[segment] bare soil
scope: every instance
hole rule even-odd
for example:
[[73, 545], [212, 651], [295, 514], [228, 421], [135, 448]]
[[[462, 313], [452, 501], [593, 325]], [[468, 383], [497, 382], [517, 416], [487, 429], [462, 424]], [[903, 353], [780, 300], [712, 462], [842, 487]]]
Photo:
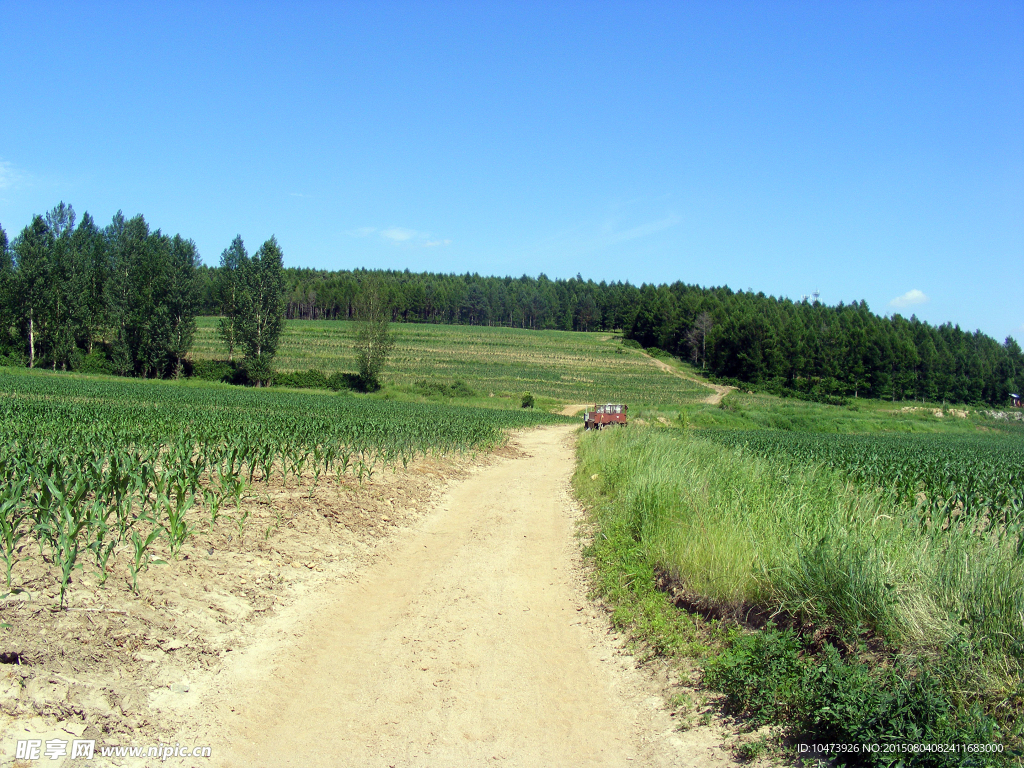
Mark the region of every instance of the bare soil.
[[682, 379], [696, 383], [712, 390], [712, 393], [707, 396], [704, 400], [705, 403], [716, 405], [731, 391], [735, 390], [736, 387], [714, 384], [696, 376], [690, 375], [671, 366], [663, 361], [644, 353], [657, 367]]
[[[54, 611], [53, 568], [38, 557], [20, 568], [32, 600], [10, 599], [0, 603], [0, 669], [0, 766], [13, 766], [14, 744], [18, 738], [88, 738], [107, 745], [211, 745], [213, 759], [169, 758], [166, 764], [184, 766], [275, 766], [594, 765], [707, 766], [731, 764], [736, 732], [707, 712], [704, 726], [681, 718], [665, 701], [679, 689], [677, 671], [657, 662], [640, 667], [620, 636], [610, 632], [605, 609], [587, 600], [587, 578], [575, 533], [582, 513], [571, 497], [574, 427], [551, 427], [522, 432], [493, 455], [423, 460], [359, 485], [354, 480], [262, 489], [244, 507], [250, 514], [244, 531], [230, 518], [203, 529], [177, 560], [151, 568], [140, 578], [140, 598], [132, 595], [123, 565], [99, 588], [91, 570], [75, 578], [69, 611]], [[159, 760], [97, 758], [81, 765], [151, 765]]]
[[583, 411], [591, 406], [593, 404], [568, 404], [563, 406], [559, 413], [565, 416], [574, 416], [578, 415]]

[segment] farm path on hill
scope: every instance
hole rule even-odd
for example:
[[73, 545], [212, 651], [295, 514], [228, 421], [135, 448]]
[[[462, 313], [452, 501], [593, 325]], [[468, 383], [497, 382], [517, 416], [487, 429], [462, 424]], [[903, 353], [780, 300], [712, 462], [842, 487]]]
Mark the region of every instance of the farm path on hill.
[[213, 748], [215, 765], [241, 766], [707, 766], [731, 764], [719, 731], [703, 727], [681, 732], [667, 710], [657, 685], [623, 649], [623, 640], [609, 633], [607, 615], [589, 602], [575, 525], [582, 514], [570, 494], [575, 428], [558, 426], [520, 432], [513, 439], [513, 451], [476, 470], [450, 488], [435, 511], [396, 538], [387, 556], [370, 565], [357, 582], [339, 582], [308, 598], [304, 614], [278, 626], [278, 636], [240, 651], [218, 676], [217, 690], [193, 716]]
[[711, 383], [697, 376], [688, 374], [675, 368], [660, 360], [645, 353], [644, 353], [657, 367], [682, 379], [693, 382], [712, 390], [712, 393], [707, 396], [704, 400], [705, 403], [716, 405], [731, 391], [735, 390], [737, 387], [715, 384]]

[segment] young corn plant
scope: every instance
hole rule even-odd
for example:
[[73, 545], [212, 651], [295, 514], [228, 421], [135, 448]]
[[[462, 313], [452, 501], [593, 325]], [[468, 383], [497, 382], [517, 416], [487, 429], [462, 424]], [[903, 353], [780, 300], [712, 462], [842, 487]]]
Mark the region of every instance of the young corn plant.
[[111, 531], [111, 527], [108, 521], [115, 508], [100, 500], [95, 500], [89, 507], [87, 526], [92, 537], [92, 541], [87, 545], [93, 553], [99, 574], [99, 584], [103, 587], [109, 574], [107, 567], [108, 560], [117, 544], [118, 538], [116, 534], [107, 539], [108, 535]]
[[161, 534], [161, 528], [153, 528], [146, 538], [140, 537], [138, 529], [133, 529], [131, 533], [132, 557], [128, 564], [132, 580], [132, 591], [138, 595], [138, 574], [142, 571], [147, 569], [152, 564], [167, 564], [162, 560], [154, 558], [148, 550]]
[[176, 559], [181, 546], [194, 532], [195, 524], [190, 525], [187, 520], [187, 514], [194, 503], [194, 495], [180, 484], [175, 482], [171, 490], [171, 498], [165, 499], [166, 507], [166, 522], [160, 523], [167, 537], [172, 556]]
[[5, 497], [0, 503], [0, 548], [5, 567], [6, 583], [9, 595], [12, 589], [12, 567], [17, 562], [21, 539], [28, 533], [28, 528], [21, 524], [30, 516], [30, 511], [22, 506], [21, 499], [22, 490], [28, 479], [24, 478], [5, 489]]
[[47, 478], [45, 482], [49, 487], [54, 502], [50, 508], [48, 518], [42, 525], [40, 531], [50, 544], [52, 558], [59, 570], [60, 589], [59, 598], [59, 608], [64, 609], [67, 589], [73, 570], [83, 568], [77, 561], [81, 543], [80, 536], [88, 521], [87, 515], [83, 513], [81, 502], [88, 488], [84, 483], [77, 485], [68, 495], [58, 489], [52, 479]]
[[214, 489], [204, 487], [203, 492], [204, 503], [210, 516], [210, 528], [212, 529], [217, 523], [220, 512], [220, 508], [224, 497]]

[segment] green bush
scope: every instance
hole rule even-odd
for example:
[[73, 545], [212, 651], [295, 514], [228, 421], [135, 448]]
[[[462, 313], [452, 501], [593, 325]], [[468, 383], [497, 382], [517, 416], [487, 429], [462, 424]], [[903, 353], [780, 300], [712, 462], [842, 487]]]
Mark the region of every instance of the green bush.
[[102, 350], [97, 348], [93, 352], [82, 357], [79, 368], [82, 373], [95, 374], [113, 374], [113, 369], [105, 354]]
[[815, 654], [792, 630], [770, 627], [762, 631], [737, 636], [729, 649], [704, 664], [704, 679], [707, 686], [725, 693], [729, 711], [749, 718], [755, 726], [776, 722], [786, 725], [791, 739], [810, 744], [879, 744], [879, 751], [847, 756], [836, 765], [979, 766], [1007, 764], [1012, 756], [998, 753], [978, 754], [927, 752], [918, 753], [886, 752], [886, 747], [920, 744], [993, 744], [1001, 737], [995, 721], [975, 705], [967, 709], [955, 703], [955, 697], [927, 667], [903, 659], [890, 666], [844, 657], [835, 647], [827, 643]]
[[321, 371], [315, 369], [311, 369], [307, 371], [299, 371], [287, 373], [278, 372], [274, 374], [273, 383], [276, 386], [296, 388], [313, 388], [324, 389], [331, 388], [329, 378]]
[[239, 369], [237, 365], [229, 361], [200, 359], [192, 362], [190, 376], [206, 381], [213, 381], [231, 383], [244, 383], [244, 372]]
[[806, 661], [800, 655], [802, 648], [800, 640], [791, 630], [779, 631], [772, 630], [740, 636], [731, 647], [705, 664], [705, 682], [710, 687], [725, 693], [729, 710], [750, 718], [755, 725], [763, 725], [782, 720], [790, 715], [799, 694], [799, 686], [805, 674]]
[[2, 354], [0, 354], [0, 367], [24, 367], [28, 365], [27, 357], [22, 353], [12, 350]]
[[449, 398], [464, 398], [477, 396], [477, 393], [469, 387], [464, 380], [456, 380], [450, 383], [442, 381], [420, 379], [412, 386], [417, 393], [427, 396], [437, 396]]
[[535, 403], [534, 397], [528, 392], [523, 394], [521, 402], [521, 408], [533, 408]]

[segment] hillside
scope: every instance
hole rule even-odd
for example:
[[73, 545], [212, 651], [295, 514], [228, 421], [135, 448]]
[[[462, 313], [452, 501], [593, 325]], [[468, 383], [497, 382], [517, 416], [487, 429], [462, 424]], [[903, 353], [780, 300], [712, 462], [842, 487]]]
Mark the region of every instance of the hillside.
[[[393, 324], [397, 340], [384, 377], [390, 384], [413, 385], [419, 381], [464, 381], [468, 387], [482, 395], [520, 394], [526, 392], [566, 402], [621, 401], [632, 403], [678, 405], [703, 400], [712, 390], [697, 382], [684, 379], [660, 367], [641, 351], [624, 346], [619, 338], [609, 333], [538, 331], [495, 327], [422, 324]], [[275, 363], [278, 370], [286, 372], [316, 369], [326, 373], [356, 371], [350, 322], [288, 320], [285, 325]], [[200, 317], [192, 354], [193, 359], [227, 359], [227, 350], [217, 333], [217, 318]]]

